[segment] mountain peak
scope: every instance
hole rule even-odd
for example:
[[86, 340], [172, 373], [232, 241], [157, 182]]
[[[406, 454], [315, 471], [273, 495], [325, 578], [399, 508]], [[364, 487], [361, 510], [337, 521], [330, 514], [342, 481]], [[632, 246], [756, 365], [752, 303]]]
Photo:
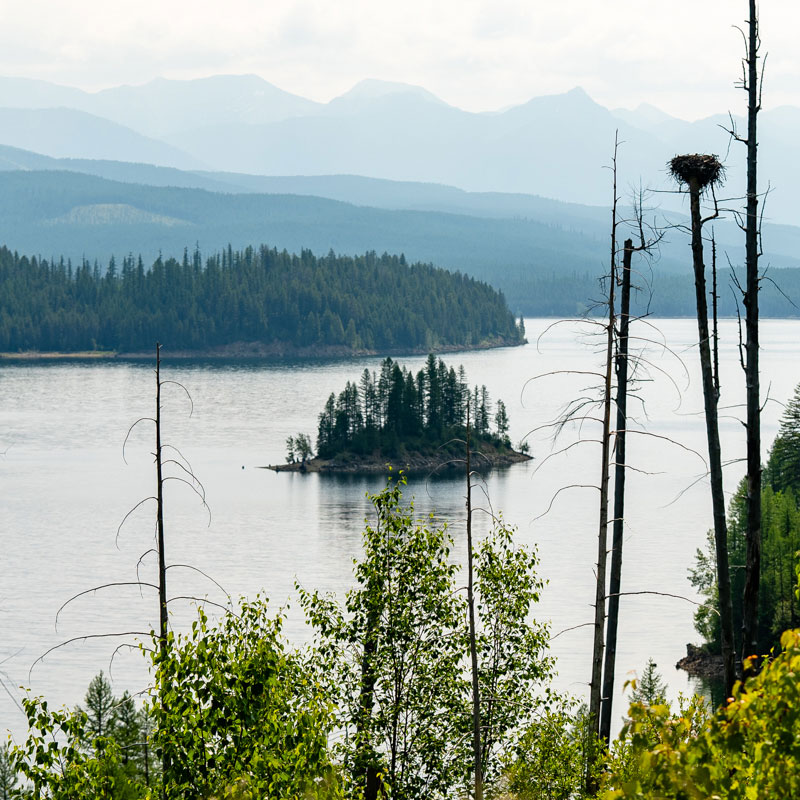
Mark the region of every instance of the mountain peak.
[[411, 95], [437, 104], [444, 105], [443, 101], [424, 88], [416, 85], [370, 78], [362, 80], [347, 92], [331, 100], [330, 104], [343, 105], [353, 105], [367, 103], [394, 95]]

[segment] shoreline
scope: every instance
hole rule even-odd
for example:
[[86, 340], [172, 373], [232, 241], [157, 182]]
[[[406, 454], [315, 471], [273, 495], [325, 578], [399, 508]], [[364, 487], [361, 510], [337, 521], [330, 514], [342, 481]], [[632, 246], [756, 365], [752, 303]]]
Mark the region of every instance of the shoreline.
[[[462, 465], [451, 460], [443, 461], [435, 456], [427, 456], [417, 453], [408, 453], [394, 458], [375, 456], [359, 458], [353, 456], [329, 459], [314, 458], [307, 461], [256, 467], [260, 469], [270, 470], [278, 473], [283, 472], [333, 474], [383, 474], [390, 469], [394, 471], [401, 470], [409, 474], [422, 472], [453, 471], [462, 469]], [[507, 467], [517, 463], [524, 463], [533, 459], [531, 455], [512, 450], [504, 453], [494, 453], [486, 455], [485, 460], [490, 468]]]
[[688, 653], [675, 664], [676, 668], [685, 671], [689, 676], [707, 679], [720, 679], [724, 677], [724, 667], [721, 655], [708, 652], [701, 647], [688, 643], [686, 647]]
[[[512, 342], [490, 340], [474, 345], [447, 345], [431, 348], [376, 350], [361, 348], [356, 349], [338, 345], [327, 345], [315, 347], [303, 347], [284, 342], [238, 342], [200, 350], [171, 350], [167, 347], [162, 348], [161, 361], [176, 360], [306, 360], [346, 358], [425, 355], [430, 352], [441, 353], [469, 352], [507, 347], [517, 347], [526, 344], [527, 340]], [[15, 352], [0, 352], [0, 361], [10, 362], [15, 361], [29, 362], [34, 361], [77, 361], [82, 360], [105, 361], [130, 361], [153, 360], [154, 351], [123, 352], [98, 350], [78, 351], [44, 351], [30, 350]]]

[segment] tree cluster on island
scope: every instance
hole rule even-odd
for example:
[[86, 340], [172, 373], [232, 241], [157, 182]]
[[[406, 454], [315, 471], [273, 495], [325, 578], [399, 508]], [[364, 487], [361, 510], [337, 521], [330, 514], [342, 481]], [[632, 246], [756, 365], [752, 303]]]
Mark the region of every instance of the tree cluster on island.
[[502, 294], [478, 280], [420, 263], [408, 264], [403, 255], [367, 253], [354, 257], [330, 253], [319, 258], [307, 249], [297, 255], [264, 246], [237, 251], [230, 247], [203, 260], [199, 250], [180, 259], [159, 257], [149, 268], [131, 254], [118, 263], [113, 257], [105, 269], [85, 261], [74, 267], [68, 260], [29, 258], [0, 247], [0, 351], [150, 351], [153, 340], [168, 341], [172, 350], [203, 351], [236, 343], [282, 344], [296, 349], [335, 348], [344, 352], [425, 352], [431, 349], [522, 344], [525, 330], [517, 324]]
[[[470, 432], [475, 445], [488, 445], [498, 452], [512, 452], [507, 408], [500, 398], [493, 407], [486, 385], [469, 387], [463, 365], [456, 369], [430, 353], [425, 364], [416, 374], [390, 357], [383, 360], [379, 371], [364, 370], [358, 381], [348, 381], [338, 396], [331, 392], [318, 419], [316, 456], [320, 459], [373, 456], [392, 457], [410, 453], [429, 454], [438, 450], [463, 454], [463, 442], [469, 413]], [[310, 437], [302, 433], [287, 440], [287, 463], [305, 462], [310, 456]]]

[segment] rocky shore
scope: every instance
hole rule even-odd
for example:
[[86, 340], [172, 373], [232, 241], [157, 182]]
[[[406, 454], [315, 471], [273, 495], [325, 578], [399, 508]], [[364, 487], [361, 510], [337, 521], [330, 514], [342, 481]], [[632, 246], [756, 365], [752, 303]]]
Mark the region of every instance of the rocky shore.
[[708, 679], [724, 678], [724, 670], [722, 656], [718, 654], [709, 653], [702, 648], [688, 642], [687, 646], [687, 655], [676, 663], [676, 668], [683, 670], [692, 676]]
[[[409, 473], [436, 473], [464, 469], [463, 459], [448, 459], [447, 455], [438, 454], [430, 455], [409, 452], [399, 456], [383, 456], [379, 454], [360, 456], [345, 454], [338, 458], [326, 459], [315, 458], [302, 462], [297, 462], [261, 467], [277, 472], [375, 474], [385, 473], [389, 465], [396, 470], [401, 469]], [[475, 469], [503, 467], [532, 460], [530, 455], [512, 450], [490, 452], [482, 447], [480, 452], [473, 453]]]

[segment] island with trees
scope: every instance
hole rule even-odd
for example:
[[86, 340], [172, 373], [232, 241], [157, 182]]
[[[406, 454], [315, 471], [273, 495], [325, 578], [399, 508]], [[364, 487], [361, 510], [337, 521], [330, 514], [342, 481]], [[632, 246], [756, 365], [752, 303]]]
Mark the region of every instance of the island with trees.
[[448, 366], [442, 359], [430, 354], [423, 368], [416, 373], [389, 357], [383, 360], [379, 372], [365, 369], [358, 381], [349, 381], [338, 395], [331, 393], [319, 415], [315, 456], [308, 433], [288, 437], [286, 463], [269, 467], [277, 471], [357, 472], [384, 472], [388, 464], [408, 470], [434, 471], [463, 466], [466, 449], [467, 426], [469, 422], [470, 448], [476, 468], [504, 466], [529, 460], [526, 443], [514, 449], [508, 434], [509, 420], [505, 404], [500, 398], [493, 405], [486, 386], [469, 387], [463, 366]]

